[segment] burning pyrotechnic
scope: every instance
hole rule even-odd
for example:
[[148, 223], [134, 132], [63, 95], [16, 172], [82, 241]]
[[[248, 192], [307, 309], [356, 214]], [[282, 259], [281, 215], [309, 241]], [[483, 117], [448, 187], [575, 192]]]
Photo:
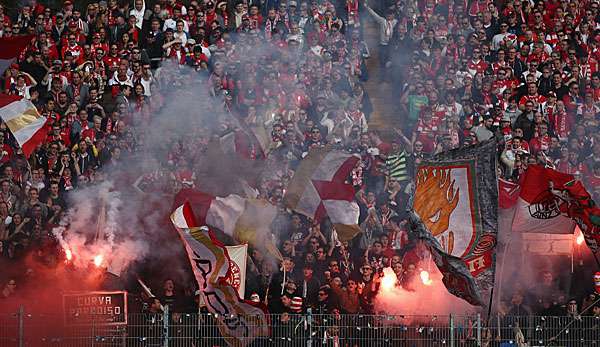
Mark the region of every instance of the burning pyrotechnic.
[[103, 255], [101, 254], [99, 254], [94, 257], [93, 262], [96, 267], [100, 267], [102, 265], [103, 261]]
[[65, 249], [65, 256], [67, 261], [71, 261], [73, 257], [72, 251], [69, 249]]
[[580, 245], [585, 241], [584, 236], [580, 228], [578, 227], [577, 226], [575, 233], [576, 240], [576, 244], [579, 246]]
[[429, 286], [433, 284], [433, 282], [430, 278], [430, 275], [428, 271], [422, 270], [420, 273], [421, 280], [424, 285]]
[[388, 291], [394, 288], [396, 284], [397, 280], [397, 278], [395, 274], [392, 269], [388, 267], [383, 270], [383, 276], [381, 279], [381, 287], [383, 290]]

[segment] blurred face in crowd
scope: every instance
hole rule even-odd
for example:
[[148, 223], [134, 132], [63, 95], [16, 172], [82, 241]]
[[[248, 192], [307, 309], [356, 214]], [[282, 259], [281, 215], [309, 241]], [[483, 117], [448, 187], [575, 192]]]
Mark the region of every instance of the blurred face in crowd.
[[163, 289], [166, 291], [173, 291], [175, 286], [174, 287], [174, 282], [171, 280], [169, 279], [164, 282]]

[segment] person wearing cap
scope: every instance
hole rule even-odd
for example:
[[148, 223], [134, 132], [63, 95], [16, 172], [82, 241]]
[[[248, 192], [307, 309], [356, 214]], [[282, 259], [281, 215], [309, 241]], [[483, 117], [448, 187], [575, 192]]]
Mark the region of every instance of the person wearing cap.
[[94, 33], [92, 37], [92, 42], [90, 46], [91, 51], [92, 53], [92, 57], [95, 57], [96, 53], [98, 49], [102, 49], [105, 53], [109, 51], [109, 47], [107, 43], [106, 42], [102, 42], [101, 35], [98, 33]]

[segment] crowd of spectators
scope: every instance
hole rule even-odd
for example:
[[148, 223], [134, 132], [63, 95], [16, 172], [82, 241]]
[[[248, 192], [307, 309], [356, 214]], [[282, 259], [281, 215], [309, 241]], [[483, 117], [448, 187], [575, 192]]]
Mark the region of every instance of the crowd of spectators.
[[[105, 181], [129, 162], [147, 154], [146, 130], [174, 95], [196, 90], [210, 99], [216, 117], [231, 117], [235, 122], [220, 120], [217, 130], [201, 124], [187, 135], [186, 142], [164, 133], [166, 150], [149, 172], [139, 172], [141, 190], [164, 183], [172, 194], [178, 187], [193, 186], [196, 178], [191, 161], [202, 155], [209, 137], [236, 130], [234, 124], [262, 129], [268, 136], [267, 147], [250, 140], [240, 151], [251, 161], [272, 160], [285, 165], [285, 173], [260, 185], [260, 196], [279, 206], [292, 172], [311, 148], [330, 144], [362, 156], [351, 177], [361, 211], [361, 236], [349, 243], [336, 241], [329, 223], [315, 224], [303, 216], [282, 211], [272, 227], [285, 261], [276, 265], [258, 250], [252, 250], [245, 298], [266, 304], [272, 313], [304, 312], [310, 306], [314, 313], [374, 313], [373, 299], [378, 289], [382, 268], [390, 266], [398, 278], [397, 285], [411, 291], [424, 251], [407, 248], [406, 211], [416, 164], [438, 152], [497, 138], [500, 177], [516, 182], [529, 164], [538, 163], [577, 176], [597, 199], [600, 190], [600, 139], [597, 132], [600, 103], [600, 31], [598, 1], [433, 1], [311, 1], [111, 0], [83, 5], [67, 0], [53, 8], [31, 0], [15, 10], [0, 6], [0, 36], [32, 35], [32, 42], [3, 75], [3, 92], [28, 98], [48, 120], [48, 136], [27, 160], [3, 122], [1, 126], [0, 237], [2, 258], [18, 261], [26, 254], [54, 244], [50, 231], [67, 211], [71, 192]], [[562, 308], [569, 293], [560, 292], [553, 273], [535, 288], [517, 287], [501, 305], [509, 314], [572, 313], [572, 308]], [[370, 73], [381, 80], [376, 82], [392, 89], [397, 121], [384, 133], [368, 129], [373, 105], [364, 87]], [[168, 279], [158, 298], [176, 311], [186, 309], [194, 293]], [[378, 31], [378, 46], [368, 47], [363, 36], [371, 20]], [[366, 63], [371, 51], [377, 50], [379, 71], [367, 71]], [[14, 294], [19, 283], [12, 278], [0, 293], [6, 298]], [[594, 301], [588, 296], [578, 299], [581, 306]], [[586, 312], [600, 317], [600, 305]]]

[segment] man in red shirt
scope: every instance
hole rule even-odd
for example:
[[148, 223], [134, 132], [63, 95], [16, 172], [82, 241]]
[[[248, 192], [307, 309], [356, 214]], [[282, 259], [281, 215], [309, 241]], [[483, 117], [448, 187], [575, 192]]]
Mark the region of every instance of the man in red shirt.
[[69, 33], [68, 38], [67, 44], [62, 48], [61, 53], [62, 58], [65, 59], [67, 51], [71, 54], [78, 65], [83, 64], [84, 60], [84, 51], [82, 47], [77, 43], [76, 38], [74, 34]]
[[5, 143], [4, 133], [0, 132], [0, 164], [4, 164], [10, 161], [13, 156], [13, 151], [9, 145]]
[[538, 94], [537, 88], [536, 84], [532, 82], [528, 84], [527, 88], [528, 92], [527, 95], [525, 95], [520, 99], [519, 104], [520, 108], [524, 108], [527, 101], [532, 101], [534, 104], [534, 108], [537, 109], [540, 105], [546, 101], [546, 98], [542, 95]]
[[475, 74], [480, 73], [484, 73], [488, 66], [487, 62], [481, 58], [481, 51], [478, 47], [473, 50], [472, 58], [469, 62], [467, 66], [469, 73], [474, 76]]

